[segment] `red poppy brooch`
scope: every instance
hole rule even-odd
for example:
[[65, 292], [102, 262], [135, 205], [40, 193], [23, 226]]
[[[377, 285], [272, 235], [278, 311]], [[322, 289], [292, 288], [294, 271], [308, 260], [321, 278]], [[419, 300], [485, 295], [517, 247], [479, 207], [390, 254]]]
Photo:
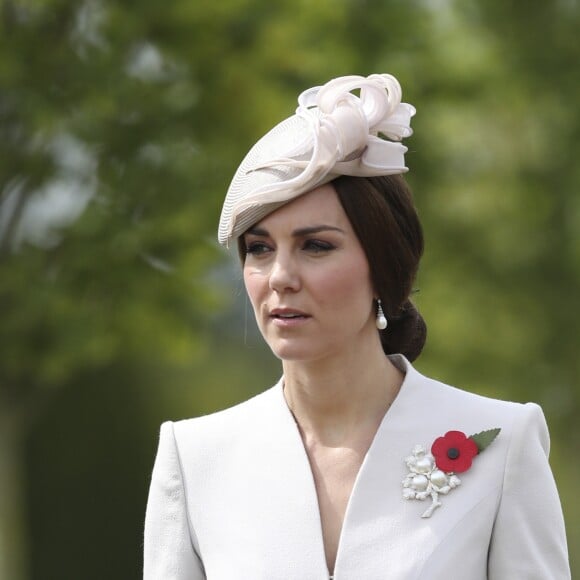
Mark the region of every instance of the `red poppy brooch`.
[[468, 437], [461, 431], [449, 431], [442, 437], [438, 437], [431, 446], [431, 452], [427, 453], [424, 447], [420, 445], [415, 446], [412, 453], [405, 461], [409, 471], [403, 481], [403, 498], [408, 499], [424, 500], [430, 498], [432, 503], [422, 515], [423, 519], [431, 516], [435, 509], [442, 505], [438, 496], [448, 494], [450, 490], [460, 485], [461, 481], [456, 474], [465, 472], [471, 467], [473, 458], [489, 446], [500, 432], [501, 428], [495, 428]]

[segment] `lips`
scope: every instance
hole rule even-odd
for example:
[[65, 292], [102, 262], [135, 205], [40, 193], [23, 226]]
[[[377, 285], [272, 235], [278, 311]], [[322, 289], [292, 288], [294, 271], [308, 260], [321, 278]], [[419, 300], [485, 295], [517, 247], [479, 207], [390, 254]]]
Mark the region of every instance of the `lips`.
[[270, 318], [277, 320], [284, 321], [303, 320], [311, 317], [304, 312], [299, 310], [287, 308], [277, 308], [272, 310], [269, 314]]

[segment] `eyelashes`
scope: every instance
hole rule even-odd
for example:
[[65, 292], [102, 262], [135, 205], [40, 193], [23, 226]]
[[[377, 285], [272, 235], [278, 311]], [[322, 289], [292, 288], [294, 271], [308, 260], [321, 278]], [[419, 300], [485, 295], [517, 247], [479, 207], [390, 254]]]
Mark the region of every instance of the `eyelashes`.
[[253, 242], [246, 245], [246, 254], [254, 256], [258, 256], [264, 254], [270, 250], [269, 246], [262, 242]]
[[331, 243], [319, 240], [306, 240], [303, 246], [304, 250], [312, 252], [317, 253], [327, 252], [335, 249], [335, 246]]
[[[300, 249], [308, 253], [317, 254], [326, 253], [336, 249], [336, 246], [332, 243], [316, 239], [306, 239], [303, 243]], [[255, 241], [246, 243], [246, 254], [253, 256], [261, 256], [273, 251], [274, 251], [274, 248], [266, 242], [258, 241]]]

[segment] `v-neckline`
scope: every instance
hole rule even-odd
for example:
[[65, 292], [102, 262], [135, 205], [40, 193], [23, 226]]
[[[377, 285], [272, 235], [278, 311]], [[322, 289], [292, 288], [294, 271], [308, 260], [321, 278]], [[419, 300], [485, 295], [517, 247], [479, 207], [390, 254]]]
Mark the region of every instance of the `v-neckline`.
[[333, 572], [328, 570], [322, 525], [322, 519], [315, 479], [305, 445], [301, 435], [299, 426], [287, 403], [284, 393], [284, 383], [283, 376], [278, 385], [279, 396], [294, 429], [293, 438], [301, 448], [301, 460], [305, 465], [305, 470], [309, 477], [309, 493], [314, 495], [308, 499], [315, 506], [316, 512], [318, 549], [326, 568], [325, 576], [330, 580], [340, 580], [336, 572], [340, 572], [341, 554], [344, 550], [345, 536], [348, 532], [350, 514], [352, 510], [353, 500], [357, 495], [357, 491], [364, 473], [368, 458], [393, 414], [393, 410], [397, 407], [409, 378], [409, 368], [403, 361], [392, 357], [391, 361], [404, 375], [402, 383], [395, 398], [384, 414], [365, 454], [355, 477], [348, 499], [339, 535]]

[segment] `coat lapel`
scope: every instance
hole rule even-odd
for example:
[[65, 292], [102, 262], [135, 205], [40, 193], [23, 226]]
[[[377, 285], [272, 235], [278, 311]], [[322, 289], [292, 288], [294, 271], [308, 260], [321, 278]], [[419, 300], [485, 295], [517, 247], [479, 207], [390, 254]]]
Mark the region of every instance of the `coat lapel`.
[[270, 541], [274, 538], [280, 543], [278, 548], [287, 556], [281, 559], [280, 575], [267, 578], [287, 578], [289, 561], [295, 560], [296, 577], [318, 580], [328, 580], [328, 572], [325, 558], [319, 510], [315, 484], [307, 455], [297, 426], [284, 398], [282, 381], [275, 387], [265, 394], [269, 400], [264, 401], [268, 408], [267, 413], [257, 414], [257, 417], [267, 417], [264, 427], [264, 463], [260, 462], [260, 470], [267, 464], [267, 476], [255, 484], [260, 485], [256, 496], [262, 504], [262, 513], [268, 513]]
[[405, 474], [404, 460], [410, 453], [414, 444], [424, 440], [423, 433], [417, 431], [417, 420], [413, 418], [416, 412], [421, 412], [416, 406], [417, 377], [411, 369], [405, 369], [406, 375], [400, 393], [385, 416], [366, 455], [355, 482], [345, 516], [335, 571], [335, 580], [354, 580], [361, 577], [370, 580], [375, 578], [406, 579], [414, 578], [413, 570], [419, 568], [426, 555], [424, 548], [434, 540], [429, 526], [422, 525], [420, 506], [414, 506], [402, 498], [402, 480]]
[[[431, 501], [405, 500], [402, 495], [402, 481], [406, 474], [405, 458], [410, 455], [415, 445], [420, 444], [428, 448], [437, 436], [443, 435], [447, 430], [478, 428], [476, 417], [464, 419], [472, 427], [466, 427], [459, 422], [464, 410], [444, 407], [448, 394], [443, 393], [439, 384], [422, 376], [402, 357], [391, 358], [399, 366], [404, 365], [405, 379], [399, 395], [385, 416], [361, 467], [352, 492], [343, 526], [335, 570], [335, 580], [385, 580], [409, 580], [439, 577], [429, 572], [433, 554], [448, 544], [448, 540], [453, 536], [456, 548], [455, 532], [465, 517], [492, 521], [495, 502], [483, 502], [497, 486], [494, 480], [493, 469], [485, 469], [484, 464], [494, 464], [493, 456], [498, 449], [487, 451], [485, 459], [475, 461], [471, 470], [465, 474], [462, 485], [441, 498], [442, 504], [429, 519], [421, 518]], [[486, 554], [485, 543], [480, 540], [482, 553]], [[458, 404], [452, 395], [448, 402]]]

